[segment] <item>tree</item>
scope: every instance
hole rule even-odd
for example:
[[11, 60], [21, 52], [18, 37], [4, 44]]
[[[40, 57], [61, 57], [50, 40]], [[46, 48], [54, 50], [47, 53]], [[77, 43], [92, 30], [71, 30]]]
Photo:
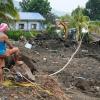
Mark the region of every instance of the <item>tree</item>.
[[0, 21], [4, 20], [9, 21], [7, 20], [14, 18], [12, 17], [16, 17], [18, 20], [19, 17], [16, 9], [15, 8], [12, 0], [0, 0]]
[[75, 9], [72, 13], [73, 20], [72, 21], [73, 25], [76, 27], [77, 31], [77, 40], [80, 40], [83, 35], [82, 32], [82, 28], [84, 28], [88, 29], [90, 19], [89, 18], [89, 17], [84, 15], [84, 9], [83, 9], [79, 7]]
[[86, 4], [86, 9], [88, 12], [88, 14], [91, 20], [100, 20], [100, 0], [89, 0]]
[[96, 32], [94, 33], [99, 33], [100, 31], [100, 21], [91, 21], [89, 17], [85, 15], [87, 13], [84, 13], [84, 9], [83, 9], [79, 7], [75, 9], [72, 13], [72, 20], [71, 25], [75, 25], [73, 26], [76, 27], [77, 31], [77, 40], [80, 40], [83, 35], [82, 30], [82, 28], [86, 28], [88, 30], [88, 34], [85, 35], [84, 40], [85, 38], [87, 42], [89, 42], [90, 36], [90, 34]]
[[22, 2], [20, 2], [20, 3], [22, 10], [22, 11], [31, 12], [38, 12], [43, 15], [47, 20], [48, 16], [48, 14], [49, 16], [51, 11], [50, 2], [49, 4], [48, 0], [22, 0]]

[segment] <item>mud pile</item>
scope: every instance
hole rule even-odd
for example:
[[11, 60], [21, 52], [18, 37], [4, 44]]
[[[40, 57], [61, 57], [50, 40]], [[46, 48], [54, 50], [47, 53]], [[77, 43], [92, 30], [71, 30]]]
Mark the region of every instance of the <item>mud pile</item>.
[[[53, 73], [61, 68], [67, 63], [71, 56], [74, 51], [76, 50], [77, 46], [75, 45], [71, 45], [67, 47], [62, 43], [64, 42], [60, 42], [57, 40], [45, 40], [41, 39], [43, 40], [37, 40], [33, 46], [31, 50], [24, 47], [25, 44], [23, 43], [16, 43], [17, 47], [18, 45], [22, 53], [23, 54], [31, 59], [33, 64], [34, 64], [37, 71], [36, 73], [35, 71], [35, 75], [37, 75], [36, 79], [36, 83], [42, 84], [43, 86], [54, 93], [57, 93], [62, 96], [63, 94], [63, 96], [67, 95], [66, 98], [67, 100], [67, 97], [71, 99], [72, 100], [99, 100], [100, 98], [100, 46], [96, 45], [82, 45], [82, 46], [77, 54], [70, 63], [65, 70], [55, 76], [57, 80], [56, 84], [55, 82], [51, 79], [47, 78], [43, 79], [44, 78], [40, 75], [48, 75]], [[65, 100], [63, 99], [58, 99], [55, 97], [53, 98], [52, 96], [50, 97], [47, 96], [44, 98], [40, 96], [42, 98], [37, 99], [37, 98], [33, 100]], [[30, 88], [24, 88], [26, 89], [24, 90], [28, 92], [28, 89], [29, 89], [29, 93], [27, 94], [32, 94], [30, 91], [34, 91]], [[31, 100], [33, 98], [33, 95], [32, 96], [32, 98], [28, 99], [27, 98], [24, 100]], [[49, 88], [52, 87], [53, 87], [53, 89]], [[47, 82], [44, 80], [48, 80]], [[55, 85], [57, 86], [55, 89]], [[52, 84], [53, 82], [55, 83], [53, 84]], [[23, 88], [21, 87], [20, 87], [21, 89]], [[58, 84], [59, 84], [61, 85], [57, 85]], [[6, 89], [5, 87], [5, 89], [4, 92]], [[44, 94], [43, 92], [42, 94]], [[46, 82], [43, 82], [44, 81]], [[61, 86], [61, 89], [60, 87]]]

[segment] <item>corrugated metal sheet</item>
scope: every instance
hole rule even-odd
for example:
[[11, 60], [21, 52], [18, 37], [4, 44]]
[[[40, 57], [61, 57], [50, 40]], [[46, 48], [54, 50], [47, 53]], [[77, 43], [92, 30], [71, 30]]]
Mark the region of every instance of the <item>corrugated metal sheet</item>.
[[45, 19], [41, 14], [32, 12], [19, 12], [20, 21], [21, 20], [45, 20]]

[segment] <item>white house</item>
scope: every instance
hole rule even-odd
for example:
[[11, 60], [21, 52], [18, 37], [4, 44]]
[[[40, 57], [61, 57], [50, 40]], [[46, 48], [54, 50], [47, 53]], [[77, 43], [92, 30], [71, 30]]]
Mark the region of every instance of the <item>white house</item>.
[[43, 21], [45, 21], [45, 19], [41, 14], [33, 12], [19, 12], [19, 17], [20, 17], [19, 21], [16, 21], [13, 26], [13, 29], [16, 30], [22, 30], [29, 31], [33, 29], [34, 30], [40, 31], [45, 29], [44, 28]]

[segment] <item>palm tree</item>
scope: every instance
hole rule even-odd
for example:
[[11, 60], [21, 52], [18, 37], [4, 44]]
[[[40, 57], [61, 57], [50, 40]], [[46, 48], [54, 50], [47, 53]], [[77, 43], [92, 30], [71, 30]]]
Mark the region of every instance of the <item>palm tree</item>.
[[73, 21], [72, 22], [76, 28], [77, 30], [77, 40], [80, 40], [83, 35], [82, 32], [82, 28], [84, 28], [88, 30], [90, 19], [89, 17], [84, 15], [83, 13], [83, 9], [79, 7], [77, 9], [72, 12], [72, 17]]
[[19, 17], [17, 11], [15, 8], [12, 0], [0, 0], [0, 18], [1, 20], [5, 20], [8, 21], [9, 19], [13, 19], [15, 17], [17, 20]]
[[[67, 27], [66, 25], [67, 29], [66, 27], [68, 33], [68, 28], [76, 28], [77, 30], [77, 35], [76, 33], [77, 41], [79, 41], [80, 40], [83, 34], [82, 33], [82, 28], [88, 29], [90, 19], [89, 18], [89, 17], [84, 15], [83, 13], [83, 9], [79, 7], [73, 11], [71, 16], [69, 15], [62, 16], [62, 17], [60, 18], [62, 22], [63, 20], [68, 22]], [[67, 39], [67, 35], [65, 35], [66, 37]]]
[[68, 28], [76, 28], [77, 30], [77, 35], [76, 33], [77, 41], [79, 41], [83, 36], [82, 29], [84, 28], [88, 30], [88, 34], [85, 35], [85, 36], [88, 40], [89, 42], [90, 37], [89, 37], [91, 33], [95, 32], [96, 33], [100, 33], [100, 22], [98, 21], [90, 21], [90, 18], [87, 16], [85, 16], [84, 11], [84, 9], [79, 7], [77, 8], [73, 11], [71, 16], [67, 15], [60, 17], [61, 21], [66, 20], [68, 22], [67, 29], [68, 31]]

